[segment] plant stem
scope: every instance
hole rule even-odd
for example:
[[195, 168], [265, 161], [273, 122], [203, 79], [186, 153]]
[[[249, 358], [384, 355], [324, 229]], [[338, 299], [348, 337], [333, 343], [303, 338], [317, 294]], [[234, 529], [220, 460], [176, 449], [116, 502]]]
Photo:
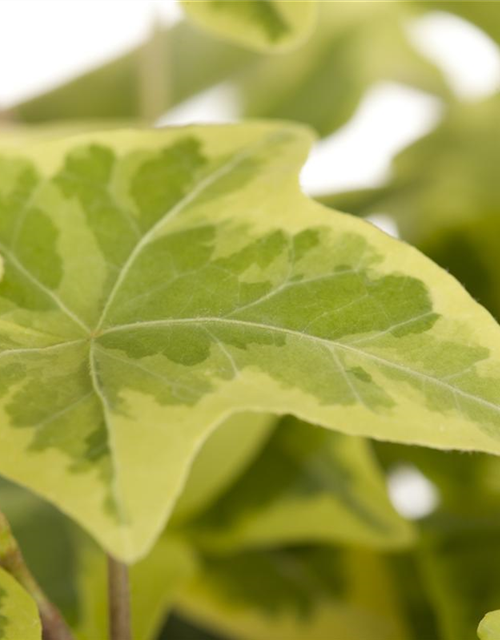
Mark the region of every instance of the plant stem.
[[108, 556], [108, 587], [109, 609], [109, 620], [110, 640], [132, 640], [130, 618], [130, 600], [128, 566]]
[[152, 23], [149, 39], [143, 45], [139, 59], [139, 88], [140, 112], [143, 119], [150, 124], [155, 122], [167, 109], [169, 101], [169, 81], [170, 75], [168, 49], [167, 29], [162, 24], [158, 16], [155, 16]]
[[19, 582], [33, 598], [37, 604], [42, 625], [43, 635], [43, 640], [73, 640], [73, 636], [69, 628], [58, 610], [46, 596], [27, 566], [19, 546], [13, 535], [5, 515], [0, 511], [0, 566]]

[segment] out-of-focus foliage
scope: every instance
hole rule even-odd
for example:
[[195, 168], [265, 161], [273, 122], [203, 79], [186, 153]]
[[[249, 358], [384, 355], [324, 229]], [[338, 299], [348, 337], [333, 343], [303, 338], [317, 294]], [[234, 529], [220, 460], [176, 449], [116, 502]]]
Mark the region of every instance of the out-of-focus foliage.
[[364, 637], [373, 640], [405, 640], [409, 638], [398, 602], [397, 588], [383, 559], [367, 550], [345, 550], [322, 546], [248, 551], [228, 557], [206, 557], [203, 570], [180, 596], [180, 611], [236, 640], [322, 640], [335, 637], [344, 640], [359, 640]]
[[217, 497], [224, 491], [253, 460], [264, 445], [277, 424], [276, 416], [252, 413], [244, 414], [239, 413], [229, 418], [216, 429], [206, 442], [191, 467], [186, 484], [180, 497], [175, 506], [172, 521], [175, 525], [192, 518], [212, 504]]
[[500, 570], [500, 462], [497, 457], [483, 455], [433, 451], [429, 449], [400, 447], [396, 445], [380, 444], [376, 447], [386, 469], [394, 469], [401, 465], [412, 465], [418, 469], [435, 484], [439, 495], [439, 504], [436, 510], [420, 522], [421, 540], [415, 552], [427, 592], [435, 610], [440, 631], [439, 640], [467, 640], [474, 637], [478, 622], [487, 611], [496, 607], [500, 599], [500, 585], [497, 578]]
[[[178, 591], [195, 571], [196, 561], [189, 546], [178, 536], [164, 535], [147, 557], [133, 566], [130, 572], [130, 584], [132, 609], [131, 613], [133, 636], [139, 640], [152, 640], [157, 637], [166, 615], [176, 598]], [[78, 547], [79, 560], [76, 575], [79, 605], [79, 613], [75, 628], [80, 640], [93, 640], [106, 637], [108, 625], [108, 599], [106, 585], [106, 558], [102, 551], [89, 541], [80, 537]]]
[[201, 26], [208, 29], [218, 36], [262, 51], [281, 51], [294, 48], [309, 36], [315, 22], [317, 6], [315, 0], [307, 0], [300, 2], [285, 2], [278, 0], [239, 0], [235, 3], [224, 0], [209, 0], [202, 2], [195, 0], [180, 0], [188, 17]]
[[[55, 89], [25, 102], [12, 110], [13, 118], [26, 123], [37, 123], [57, 120], [120, 119], [142, 118], [144, 105], [141, 90], [145, 61], [149, 61], [147, 42], [123, 56], [86, 73]], [[226, 79], [257, 58], [257, 54], [215, 39], [184, 22], [165, 31], [164, 54], [156, 61], [168, 79], [168, 106], [173, 106]]]
[[297, 544], [306, 541], [367, 545], [377, 548], [397, 548], [409, 545], [413, 539], [412, 528], [394, 510], [388, 499], [383, 477], [366, 441], [348, 437], [309, 425], [294, 418], [287, 417], [281, 420], [262, 453], [247, 470], [232, 485], [210, 510], [190, 523], [188, 529], [198, 544], [221, 552], [243, 547], [269, 547], [281, 544]]
[[[183, 22], [165, 33], [165, 52], [158, 64], [165, 67], [165, 73], [168, 77], [168, 107], [173, 106], [204, 89], [224, 80], [230, 81], [242, 103], [243, 116], [293, 119], [311, 125], [322, 135], [326, 135], [345, 123], [354, 112], [365, 92], [374, 81], [387, 80], [402, 82], [445, 98], [450, 97], [449, 90], [440, 72], [411, 45], [405, 28], [409, 20], [416, 15], [414, 7], [408, 3], [350, 3], [320, 2], [316, 29], [304, 44], [292, 52], [278, 55], [259, 55], [215, 39]], [[26, 122], [35, 122], [65, 118], [140, 118], [143, 114], [141, 99], [141, 70], [145, 57], [143, 49], [139, 48], [130, 53], [63, 86], [18, 106], [13, 115]], [[284, 3], [291, 5], [308, 5], [312, 3]], [[237, 5], [241, 3], [225, 2], [224, 5]]]
[[375, 2], [368, 3], [322, 2], [320, 6], [318, 26], [313, 36], [303, 46], [287, 55], [261, 59], [246, 69], [236, 81], [242, 95], [244, 116], [282, 118], [295, 120], [311, 125], [323, 137], [347, 122], [353, 114], [368, 88], [377, 81], [388, 80], [399, 82], [445, 97], [449, 95], [447, 86], [439, 71], [410, 44], [405, 26], [414, 14], [411, 6], [406, 3]]

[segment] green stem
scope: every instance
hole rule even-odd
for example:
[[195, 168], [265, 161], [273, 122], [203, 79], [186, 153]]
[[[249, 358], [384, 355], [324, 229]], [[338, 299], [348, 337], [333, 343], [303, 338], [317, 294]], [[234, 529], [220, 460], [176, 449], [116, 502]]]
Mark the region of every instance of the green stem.
[[0, 511], [0, 566], [17, 580], [33, 598], [37, 604], [42, 625], [43, 635], [43, 640], [73, 640], [73, 635], [57, 608], [48, 599], [30, 571], [27, 566], [19, 546], [13, 535], [5, 515]]
[[143, 118], [149, 123], [153, 123], [167, 110], [169, 101], [169, 80], [170, 72], [169, 65], [167, 29], [161, 24], [160, 19], [156, 16], [152, 24], [150, 36], [143, 46], [139, 58], [139, 85], [140, 111]]
[[108, 588], [109, 610], [109, 630], [110, 640], [132, 640], [131, 629], [130, 602], [130, 597], [128, 567], [110, 556], [108, 556]]

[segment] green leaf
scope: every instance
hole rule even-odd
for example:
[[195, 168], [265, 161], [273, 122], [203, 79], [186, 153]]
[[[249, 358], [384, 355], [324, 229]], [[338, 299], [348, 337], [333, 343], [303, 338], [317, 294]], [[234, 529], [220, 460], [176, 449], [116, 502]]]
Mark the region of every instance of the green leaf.
[[90, 531], [107, 550], [130, 562], [144, 555], [160, 533], [186, 478], [191, 461], [210, 432], [232, 412], [251, 411], [294, 414], [313, 423], [353, 434], [433, 446], [500, 452], [500, 332], [497, 324], [451, 277], [414, 250], [357, 219], [323, 208], [300, 193], [296, 177], [310, 143], [310, 133], [292, 125], [256, 123], [232, 126], [91, 134], [25, 149], [21, 158], [6, 154], [0, 165], [0, 250], [6, 265], [0, 288], [0, 438], [0, 473], [43, 494]]
[[187, 587], [179, 598], [180, 612], [206, 627], [236, 640], [324, 640], [328, 639], [357, 640], [367, 638], [374, 640], [407, 640], [408, 636], [391, 574], [383, 559], [368, 551], [340, 550], [324, 547], [267, 550], [217, 558], [207, 558], [203, 569]]
[[36, 604], [23, 588], [10, 575], [0, 568], [0, 640], [41, 640], [41, 627]]
[[258, 454], [278, 422], [276, 417], [271, 415], [249, 413], [247, 414], [236, 414], [225, 421], [211, 434], [193, 463], [185, 486], [172, 515], [172, 524], [176, 525], [195, 516], [213, 503], [218, 497], [246, 468]]
[[258, 458], [215, 504], [209, 511], [187, 526], [196, 543], [219, 551], [247, 546], [270, 546], [318, 542], [336, 542], [386, 548], [408, 545], [413, 539], [413, 529], [394, 510], [388, 499], [384, 479], [373, 458], [367, 442], [359, 438], [347, 437], [318, 428], [288, 416], [282, 420], [267, 446]]
[[267, 51], [282, 51], [296, 47], [310, 35], [316, 19], [316, 2], [309, 0], [305, 2], [296, 2], [284, 0], [240, 0], [236, 2], [227, 2], [223, 0], [208, 0], [201, 2], [194, 0], [181, 0], [181, 3], [189, 18], [201, 26], [211, 31], [216, 35], [258, 50]]
[[478, 637], [482, 640], [500, 640], [500, 611], [493, 611], [488, 613], [487, 613], [481, 621], [478, 628]]

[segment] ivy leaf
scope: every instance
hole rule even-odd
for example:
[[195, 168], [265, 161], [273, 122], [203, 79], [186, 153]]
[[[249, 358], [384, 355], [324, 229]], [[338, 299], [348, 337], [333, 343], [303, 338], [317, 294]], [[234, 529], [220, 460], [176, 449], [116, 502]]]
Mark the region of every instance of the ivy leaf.
[[310, 543], [341, 543], [383, 548], [403, 547], [413, 541], [413, 531], [410, 525], [397, 514], [388, 499], [385, 481], [365, 440], [332, 433], [290, 417], [283, 418], [263, 451], [247, 470], [205, 514], [186, 526], [197, 544], [219, 552], [254, 546], [258, 547]]
[[478, 628], [478, 637], [482, 640], [500, 640], [500, 611], [493, 611], [488, 613], [487, 613], [481, 621]]
[[198, 449], [211, 431], [232, 412], [253, 411], [294, 414], [316, 424], [352, 434], [433, 446], [500, 452], [500, 332], [497, 324], [450, 276], [414, 250], [357, 219], [323, 208], [300, 193], [296, 176], [310, 144], [310, 133], [294, 125], [257, 123], [232, 126], [92, 134], [31, 147], [16, 157], [6, 152], [0, 164], [0, 252], [6, 264], [0, 288], [0, 473], [46, 496], [90, 531], [106, 549], [130, 562], [144, 555], [162, 530]]
[[180, 1], [189, 18], [201, 26], [211, 31], [216, 35], [262, 51], [279, 51], [295, 47], [310, 35], [315, 22], [316, 12], [316, 3], [311, 0], [304, 2], [297, 2], [270, 0], [240, 0], [236, 2], [226, 2], [222, 0], [210, 0], [203, 2], [188, 0]]
[[41, 640], [41, 625], [36, 604], [29, 594], [6, 572], [0, 568], [0, 640]]
[[225, 636], [240, 640], [322, 640], [328, 639], [357, 640], [368, 637], [372, 640], [409, 640], [408, 634], [391, 573], [382, 558], [368, 551], [356, 550], [342, 550], [326, 547], [306, 547], [302, 548], [274, 549], [242, 553], [233, 556], [206, 558], [203, 568], [179, 597], [178, 606], [182, 614]]

